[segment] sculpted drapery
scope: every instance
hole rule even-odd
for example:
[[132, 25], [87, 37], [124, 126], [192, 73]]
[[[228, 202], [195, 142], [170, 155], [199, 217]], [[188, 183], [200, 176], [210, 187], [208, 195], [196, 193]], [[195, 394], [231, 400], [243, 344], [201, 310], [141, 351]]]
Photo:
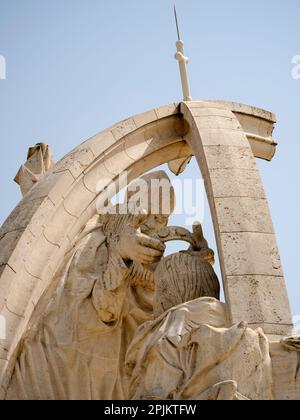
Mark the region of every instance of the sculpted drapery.
[[[64, 265], [54, 280], [51, 288], [37, 309], [33, 322], [22, 346], [7, 394], [7, 399], [127, 399], [127, 385], [124, 371], [125, 363], [125, 354], [138, 326], [151, 318], [153, 311], [153, 293], [154, 287], [151, 268], [145, 270], [145, 266], [159, 261], [166, 247], [158, 240], [147, 236], [167, 224], [168, 216], [164, 214], [154, 215], [144, 214], [135, 216], [129, 213], [95, 217], [89, 224], [66, 259]], [[165, 173], [157, 172], [144, 177], [150, 188], [150, 179], [168, 179]]]
[[[114, 206], [115, 213], [95, 216], [88, 224], [78, 238], [72, 250], [66, 255], [65, 262], [56, 275], [49, 290], [39, 303], [21, 348], [5, 399], [82, 400], [164, 399], [271, 399], [271, 366], [267, 340], [261, 330], [253, 331], [243, 323], [233, 326], [228, 324], [226, 316], [226, 306], [219, 301], [220, 286], [213, 268], [213, 251], [209, 249], [200, 225], [194, 227], [190, 250], [162, 258], [166, 247], [156, 234], [159, 230], [163, 237], [168, 234], [161, 229], [167, 225], [169, 214], [174, 210], [174, 190], [170, 188], [168, 215], [162, 211], [161, 194], [159, 190], [152, 191], [152, 179], [163, 179], [170, 183], [165, 173], [157, 172], [142, 177], [149, 187], [146, 200], [150, 206], [154, 196], [158, 199], [157, 214], [123, 212], [121, 206]], [[135, 196], [130, 190], [127, 196], [127, 203], [135, 204]], [[175, 228], [176, 236], [180, 229]]]

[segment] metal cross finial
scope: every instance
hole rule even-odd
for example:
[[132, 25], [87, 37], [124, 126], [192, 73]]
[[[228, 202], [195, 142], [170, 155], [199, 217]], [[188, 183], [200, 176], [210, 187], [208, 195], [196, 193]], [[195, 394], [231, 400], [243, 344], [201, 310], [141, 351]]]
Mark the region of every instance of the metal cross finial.
[[177, 51], [175, 55], [175, 59], [179, 62], [179, 66], [183, 93], [184, 101], [191, 101], [192, 99], [190, 93], [189, 83], [186, 66], [189, 60], [184, 54], [184, 44], [182, 40], [180, 39], [180, 35], [176, 7], [174, 4], [174, 10], [176, 25], [177, 30], [178, 40], [176, 44]]

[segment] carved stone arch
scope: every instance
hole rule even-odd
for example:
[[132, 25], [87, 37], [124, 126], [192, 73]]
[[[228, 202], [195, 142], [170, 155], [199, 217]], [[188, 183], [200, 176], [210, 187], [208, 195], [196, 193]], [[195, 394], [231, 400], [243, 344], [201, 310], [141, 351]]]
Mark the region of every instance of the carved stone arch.
[[[197, 158], [204, 177], [211, 208], [218, 246], [227, 303], [232, 321], [248, 320], [252, 325], [262, 325], [269, 334], [285, 334], [290, 328], [291, 322], [286, 291], [269, 214], [260, 179], [255, 165], [254, 156], [270, 160], [275, 152], [275, 144], [271, 137], [275, 119], [272, 114], [238, 104], [215, 102], [193, 102], [165, 106], [128, 119], [93, 137], [75, 149], [60, 161], [24, 198], [0, 229], [0, 313], [7, 320], [7, 339], [0, 342], [0, 376], [1, 392], [3, 397], [9, 381], [18, 351], [18, 347], [37, 303], [48, 288], [55, 273], [76, 236], [96, 210], [95, 202], [99, 194], [105, 194], [105, 188], [118, 177], [121, 172], [128, 171], [128, 181], [161, 164], [194, 154]], [[258, 249], [263, 252], [263, 264], [255, 261], [257, 251], [254, 245], [256, 240], [259, 244]], [[254, 215], [248, 224], [243, 222], [249, 215], [246, 210], [249, 204]], [[248, 244], [251, 252], [245, 256]], [[236, 150], [243, 152], [240, 159]], [[234, 219], [229, 219], [227, 208]], [[260, 229], [270, 229], [266, 234]], [[257, 307], [250, 308], [254, 301]], [[254, 193], [257, 187], [259, 197]], [[276, 286], [276, 293], [270, 293]]]

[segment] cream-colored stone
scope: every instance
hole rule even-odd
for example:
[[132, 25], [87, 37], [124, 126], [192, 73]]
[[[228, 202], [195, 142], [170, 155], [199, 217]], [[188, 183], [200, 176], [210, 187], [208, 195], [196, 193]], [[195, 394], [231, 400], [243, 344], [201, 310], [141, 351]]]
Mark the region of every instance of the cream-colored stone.
[[106, 156], [104, 163], [103, 163], [106, 169], [111, 175], [116, 176], [118, 175], [127, 169], [127, 167], [134, 163], [134, 159], [133, 159], [127, 154], [125, 150], [125, 146], [124, 142], [122, 142], [110, 153]]
[[283, 295], [282, 291], [285, 287], [284, 277], [277, 277], [253, 275], [251, 276], [228, 276], [227, 279], [229, 294], [231, 315], [234, 323], [244, 321], [250, 324], [272, 324], [292, 327], [292, 321], [290, 315], [289, 301], [286, 293]]
[[158, 119], [160, 119], [171, 116], [171, 115], [175, 115], [179, 113], [179, 103], [176, 103], [172, 104], [166, 105], [155, 109]]
[[276, 117], [274, 113], [267, 111], [263, 109], [252, 106], [247, 105], [245, 104], [227, 101], [223, 101], [217, 100], [219, 101], [208, 101], [208, 104], [212, 102], [215, 106], [219, 105], [223, 107], [225, 106], [225, 107], [229, 109], [236, 114], [250, 115], [254, 118], [260, 118], [268, 121], [273, 124], [276, 123]]
[[[214, 113], [216, 114], [220, 113], [224, 114], [224, 109], [232, 111], [240, 123], [249, 141], [255, 157], [271, 161], [275, 154], [277, 144], [271, 137], [276, 122], [276, 118], [273, 113], [250, 106], [231, 102], [217, 101], [209, 101], [207, 102], [192, 102], [181, 105], [182, 111], [184, 110], [184, 106], [188, 106], [192, 110], [194, 114], [202, 115]], [[205, 131], [202, 126], [202, 143], [206, 144], [205, 135]], [[229, 133], [225, 131], [227, 140], [228, 141]], [[231, 138], [233, 133], [229, 134]], [[209, 137], [212, 135], [209, 132]], [[214, 139], [214, 134], [213, 137], [211, 141]], [[232, 141], [230, 144], [233, 145]]]
[[282, 277], [283, 276], [280, 259], [276, 242], [275, 236], [271, 234], [258, 233], [252, 232], [240, 232], [236, 233], [223, 233], [220, 235], [224, 257], [224, 265], [227, 276], [252, 275], [261, 275]]
[[[59, 247], [62, 240], [65, 237], [68, 230], [76, 221], [76, 216], [72, 215], [68, 212], [66, 210], [62, 204], [55, 214], [48, 223], [44, 231], [44, 236], [50, 243], [55, 245]], [[63, 231], [59, 224], [62, 223], [64, 228]]]
[[192, 158], [192, 156], [188, 156], [190, 157], [178, 159], [169, 162], [168, 167], [169, 165], [169, 170], [177, 176], [184, 172], [186, 168], [190, 162]]
[[88, 190], [85, 185], [82, 178], [78, 181], [76, 185], [72, 190], [65, 198], [63, 204], [66, 211], [71, 215], [75, 217], [79, 217], [82, 212], [83, 202], [86, 207], [96, 198], [96, 194]]
[[16, 280], [17, 278], [16, 274], [8, 265], [4, 265], [2, 270], [1, 272], [0, 293], [0, 310], [4, 307], [6, 299], [7, 291]]
[[5, 305], [0, 312], [0, 316], [4, 318], [6, 322], [6, 339], [0, 341], [0, 359], [9, 361], [11, 354], [12, 344], [20, 341], [21, 337], [20, 333], [20, 329], [24, 320], [24, 318], [8, 310]]
[[147, 141], [145, 140], [141, 142], [141, 137], [142, 135], [142, 138], [144, 133], [140, 133], [140, 131], [137, 131], [137, 132], [133, 134], [126, 137], [125, 140], [125, 149], [126, 153], [131, 159], [135, 160], [137, 157], [142, 156], [148, 156], [150, 147]]
[[209, 129], [203, 130], [201, 128], [201, 139], [203, 146], [220, 146], [239, 147], [243, 147], [248, 146], [247, 142], [247, 138], [246, 138], [241, 131], [225, 130], [212, 128], [210, 131]]
[[31, 189], [44, 175], [47, 172], [51, 169], [54, 164], [49, 147], [49, 146], [43, 143], [39, 143], [29, 149], [27, 158], [27, 162], [23, 165], [22, 165], [15, 178], [14, 181], [19, 184], [23, 196], [28, 193]]
[[260, 179], [259, 173], [257, 170], [237, 169], [231, 168], [233, 169], [222, 169], [212, 170], [210, 173], [211, 182], [213, 191], [214, 198], [233, 197], [238, 198], [245, 197], [261, 199], [265, 198], [265, 194], [263, 186]]
[[[250, 153], [251, 135], [256, 143], [268, 144], [268, 153], [275, 148], [273, 141], [264, 137], [270, 131], [273, 124], [271, 115], [250, 107], [216, 103], [193, 102], [180, 105], [184, 119], [175, 105], [155, 110], [158, 120], [154, 123], [149, 121], [151, 112], [146, 116], [128, 120], [112, 127], [114, 138], [109, 134], [99, 134], [74, 150], [71, 159], [59, 173], [48, 173], [29, 191], [23, 202], [24, 213], [29, 222], [37, 217], [32, 232], [35, 236], [34, 240], [27, 244], [30, 225], [26, 224], [26, 233], [19, 231], [20, 235], [7, 241], [5, 250], [0, 248], [0, 258], [6, 263], [14, 258], [18, 266], [15, 276], [17, 280], [15, 284], [21, 294], [10, 294], [9, 306], [20, 314], [26, 312], [23, 318], [18, 317], [5, 308], [10, 319], [6, 356], [9, 369], [14, 365], [13, 356], [30, 323], [41, 321], [48, 313], [52, 321], [53, 311], [47, 312], [44, 305], [55, 301], [55, 280], [62, 286], [56, 290], [68, 299], [85, 292], [83, 303], [92, 295], [85, 287], [89, 279], [95, 284], [93, 273], [97, 273], [96, 280], [103, 279], [99, 261], [106, 261], [106, 251], [95, 244], [71, 251], [71, 244], [82, 245], [80, 234], [88, 217], [96, 211], [81, 190], [86, 187], [93, 196], [107, 185], [122, 168], [128, 169], [129, 181], [157, 165], [173, 160], [190, 156], [192, 148], [199, 162], [203, 163], [203, 172], [213, 213], [229, 314], [233, 309], [234, 304], [228, 296], [235, 293], [226, 279], [238, 273], [242, 277], [248, 274], [281, 279], [276, 285], [276, 291], [270, 296], [262, 281], [258, 283], [257, 295], [260, 300], [258, 323], [251, 324], [252, 329], [261, 326], [270, 334], [284, 334], [291, 326], [284, 324], [284, 313], [281, 307], [286, 306], [286, 320], [289, 315], [285, 289], [274, 235], [246, 232], [252, 228], [259, 230], [266, 218], [265, 227], [269, 230], [271, 222], [264, 205], [255, 207], [255, 202], [264, 202], [263, 188], [257, 171], [252, 168], [254, 160]], [[111, 349], [117, 349], [116, 342], [109, 344], [106, 334], [105, 347], [97, 344], [90, 360], [96, 355], [97, 377], [104, 393], [108, 383], [99, 379], [101, 375], [111, 375], [114, 370], [113, 363], [105, 363], [99, 368], [98, 352], [103, 350], [106, 356], [112, 358]], [[73, 305], [60, 300], [61, 316], [53, 329], [64, 342], [72, 328], [65, 328], [65, 320], [73, 320]], [[104, 306], [96, 307], [106, 324], [120, 300], [106, 296]], [[143, 255], [136, 246], [134, 236], [113, 250], [122, 250], [122, 256], [126, 259], [128, 253], [134, 253], [135, 257]], [[0, 281], [5, 300], [9, 294], [9, 276], [7, 270], [0, 267]], [[238, 391], [238, 381], [215, 387], [202, 395], [213, 395], [220, 390]], [[89, 159], [80, 163], [75, 176], [71, 172], [85, 149], [90, 150]], [[229, 207], [230, 211], [221, 219], [225, 199], [236, 199], [236, 206]], [[40, 279], [34, 288], [30, 282], [22, 283], [22, 278], [26, 278], [26, 272]], [[252, 203], [251, 218], [241, 223], [243, 234], [235, 231], [237, 225], [251, 211], [245, 207]], [[29, 212], [30, 204], [41, 199], [42, 209], [39, 222], [39, 206], [35, 212]], [[78, 380], [78, 372], [69, 368], [70, 385]], [[104, 279], [104, 285], [118, 283], [117, 277], [111, 276]], [[14, 243], [24, 243], [26, 251], [15, 252]], [[251, 307], [249, 295], [245, 295], [242, 309]], [[262, 120], [256, 127], [254, 120], [237, 116], [238, 113]], [[124, 267], [121, 260], [116, 264], [106, 265], [119, 271]], [[94, 303], [103, 297], [101, 288], [93, 295]], [[242, 164], [234, 149], [239, 147], [243, 151]], [[205, 146], [228, 146], [222, 154], [218, 147], [209, 149]], [[122, 165], [117, 161], [118, 146], [124, 147], [120, 154]], [[91, 352], [92, 336], [83, 352]], [[101, 258], [92, 258], [96, 249], [101, 249]], [[251, 132], [245, 134], [240, 127], [240, 121]], [[74, 176], [83, 177], [83, 185], [74, 181]], [[74, 263], [74, 273], [68, 273], [69, 263]], [[43, 376], [46, 391], [49, 381], [49, 376]], [[5, 224], [3, 232], [9, 234], [9, 224]], [[260, 157], [266, 158], [267, 151], [259, 151]], [[62, 267], [64, 271], [55, 277], [58, 267]], [[83, 323], [94, 318], [84, 315]], [[86, 381], [83, 387], [84, 392], [90, 389]], [[0, 384], [6, 388], [8, 377]], [[37, 366], [42, 359], [38, 357], [34, 360]], [[192, 114], [194, 109], [200, 116], [195, 118]], [[17, 224], [22, 219], [17, 210]], [[32, 319], [33, 305], [38, 305]], [[89, 263], [90, 259], [95, 263], [94, 270]], [[84, 265], [84, 269], [78, 263], [78, 257]], [[185, 145], [183, 139], [188, 139], [189, 146]], [[144, 149], [146, 140], [150, 149]], [[241, 316], [238, 306], [236, 317]], [[100, 138], [106, 138], [101, 146]], [[91, 397], [81, 393], [79, 397]], [[80, 215], [80, 220], [71, 215]], [[26, 289], [31, 284], [33, 291]], [[82, 375], [82, 384], [87, 376]], [[123, 233], [131, 224], [127, 223]], [[26, 270], [22, 269], [24, 259]], [[67, 376], [60, 370], [60, 376]], [[248, 316], [255, 320], [253, 313]], [[46, 236], [41, 235], [42, 228]], [[248, 271], [254, 267], [254, 273]], [[86, 342], [78, 340], [76, 344]], [[109, 168], [104, 166], [110, 162]]]
[[32, 200], [40, 198], [44, 198], [48, 197], [54, 205], [58, 204], [62, 199], [64, 194], [67, 192], [74, 182], [74, 178], [70, 172], [68, 170], [58, 173], [53, 173], [49, 172], [43, 177], [42, 182], [37, 183], [26, 196], [26, 200]]
[[[89, 399], [126, 398], [122, 366], [126, 350], [124, 343], [130, 342], [138, 325], [151, 318], [153, 281], [150, 268], [150, 279], [143, 277], [147, 270], [141, 264], [148, 265], [160, 259], [165, 249], [161, 241], [149, 236], [167, 222], [167, 216], [160, 221], [151, 215], [109, 215], [106, 221], [98, 217], [90, 221], [78, 238], [77, 243], [66, 257], [50, 288], [39, 303], [17, 361], [16, 368], [8, 389], [7, 399]], [[88, 370], [82, 369], [86, 364], [86, 357], [90, 358]], [[73, 368], [74, 357], [81, 374]], [[136, 264], [140, 264], [141, 270], [136, 272]], [[161, 177], [163, 173], [159, 172], [154, 176]], [[58, 356], [57, 349], [63, 350]], [[37, 382], [43, 386], [36, 387]]]
[[274, 122], [270, 122], [270, 120], [268, 120], [261, 118], [253, 118], [253, 116], [244, 114], [236, 114], [237, 117], [245, 132], [247, 133], [256, 134], [262, 137], [263, 137], [267, 138], [272, 136], [274, 129]]
[[[0, 382], [3, 383], [3, 380], [5, 376], [6, 371], [8, 367], [8, 362], [9, 361], [0, 359]], [[2, 401], [5, 397], [6, 390], [2, 387], [1, 386], [0, 393], [0, 400]]]
[[106, 131], [96, 135], [86, 142], [96, 158], [97, 158], [102, 154], [110, 149], [116, 142], [116, 140], [111, 131]]
[[5, 235], [2, 239], [0, 243], [2, 250], [0, 257], [0, 265], [5, 265], [7, 262], [16, 273], [20, 267], [25, 259], [29, 252], [30, 247], [35, 239], [31, 232], [27, 229], [28, 230], [20, 231], [10, 232]]
[[[25, 316], [29, 304], [30, 306], [31, 304], [30, 300], [36, 286], [41, 280], [35, 277], [34, 277], [28, 273], [24, 272], [21, 280], [17, 278], [10, 285], [8, 294], [6, 300], [6, 305], [8, 310], [22, 317]], [[19, 293], [22, 288], [22, 294]]]
[[136, 127], [139, 128], [145, 125], [157, 120], [158, 118], [157, 114], [156, 114], [155, 110], [152, 110], [147, 112], [134, 116], [136, 117], [133, 117]]
[[177, 138], [178, 139], [183, 138], [186, 132], [186, 127], [183, 120], [179, 117], [173, 117], [170, 119], [165, 119], [160, 123], [152, 124], [145, 127], [144, 138], [151, 148], [155, 149], [171, 143]]
[[224, 116], [204, 116], [194, 117], [195, 119], [196, 124], [199, 126], [200, 130], [207, 130], [213, 128], [213, 129], [228, 130], [233, 131], [238, 130], [238, 131], [242, 129], [240, 124], [235, 117], [233, 113], [232, 116], [231, 116], [225, 113], [224, 112]]
[[0, 228], [0, 240], [6, 233], [19, 230], [24, 230], [32, 219], [37, 211], [39, 210], [44, 200], [45, 199], [39, 198], [34, 200], [22, 200], [18, 205], [13, 211], [8, 218]]
[[193, 110], [193, 116], [196, 117], [212, 117], [216, 118], [215, 117], [227, 118], [228, 116], [228, 109], [227, 109], [223, 107], [215, 107], [212, 105], [209, 106], [211, 107], [198, 107]]
[[[193, 111], [201, 108], [210, 109], [218, 109], [223, 110], [224, 108], [224, 104], [220, 102], [216, 101], [202, 101], [192, 100], [194, 101], [186, 102], [181, 102], [180, 107], [180, 111], [183, 112], [183, 108], [186, 106]], [[225, 108], [231, 108], [226, 106], [225, 106]]]
[[86, 168], [92, 163], [95, 158], [95, 156], [87, 145], [84, 146], [76, 149], [67, 155], [62, 159], [55, 165], [54, 172], [57, 173], [69, 170], [76, 180]]
[[262, 158], [268, 161], [272, 160], [276, 152], [276, 148], [277, 144], [272, 138], [268, 139], [263, 138], [251, 134], [247, 134], [248, 139], [254, 156], [257, 157]]
[[[46, 239], [44, 235], [43, 235], [35, 241], [31, 249], [31, 251], [24, 263], [26, 268], [26, 271], [34, 277], [38, 278], [42, 278], [43, 272], [47, 269], [47, 265], [51, 259], [54, 253], [58, 251], [59, 247], [50, 242]], [[43, 254], [44, 259], [39, 258]]]
[[249, 170], [255, 170], [257, 169], [255, 160], [251, 150], [248, 145], [245, 144], [244, 147], [220, 146], [208, 146], [204, 147], [207, 163], [209, 170], [222, 169], [228, 169], [232, 170], [236, 169]]
[[126, 135], [136, 130], [138, 128], [137, 127], [133, 118], [130, 118], [123, 121], [111, 128], [111, 131], [114, 136], [116, 140], [119, 140]]
[[1, 247], [0, 260], [0, 266], [4, 265], [8, 262], [11, 255], [14, 251], [21, 237], [24, 232], [24, 230], [16, 230], [18, 231], [14, 231], [6, 233], [1, 239], [0, 243]]
[[242, 197], [238, 200], [235, 198], [224, 198], [215, 198], [216, 213], [218, 218], [219, 229], [221, 233], [248, 232], [267, 233], [271, 234], [274, 233], [273, 225], [271, 219], [268, 203], [266, 199]]
[[45, 198], [40, 205], [30, 220], [28, 227], [29, 231], [37, 238], [39, 237], [46, 226], [47, 223], [50, 218], [51, 213], [54, 211], [54, 206], [52, 202], [49, 198]]
[[270, 344], [270, 352], [272, 361], [273, 381], [273, 389], [275, 400], [300, 400], [300, 382], [299, 359], [299, 353], [292, 351], [287, 351], [278, 341]]
[[88, 190], [92, 192], [92, 193], [96, 193], [101, 191], [113, 180], [113, 176], [106, 168], [103, 163], [100, 163], [89, 170], [84, 176], [84, 184]]

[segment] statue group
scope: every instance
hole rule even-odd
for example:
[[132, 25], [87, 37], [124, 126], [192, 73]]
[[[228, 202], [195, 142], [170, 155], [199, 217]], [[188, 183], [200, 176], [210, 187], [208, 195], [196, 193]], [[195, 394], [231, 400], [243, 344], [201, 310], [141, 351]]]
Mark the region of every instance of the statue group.
[[[165, 212], [159, 200], [155, 214], [147, 210], [122, 212], [119, 205], [114, 207], [114, 212], [93, 217], [76, 239], [48, 289], [38, 304], [26, 335], [23, 340], [5, 399], [96, 400], [150, 399], [175, 400], [185, 399], [207, 400], [272, 399], [272, 372], [268, 340], [261, 329], [250, 329], [245, 322], [230, 326], [225, 303], [220, 302], [220, 285], [214, 270], [214, 254], [204, 237], [200, 224], [195, 224], [190, 237], [183, 228], [168, 228], [168, 220], [175, 206], [174, 192], [170, 184], [168, 201], [170, 210]], [[189, 237], [190, 246], [188, 250], [165, 256], [165, 241]], [[142, 179], [149, 186], [146, 200], [161, 199], [160, 194], [153, 190], [153, 179], [163, 179], [170, 183], [166, 174], [160, 171], [145, 175]], [[131, 209], [136, 208], [135, 195], [128, 191], [124, 205]]]

